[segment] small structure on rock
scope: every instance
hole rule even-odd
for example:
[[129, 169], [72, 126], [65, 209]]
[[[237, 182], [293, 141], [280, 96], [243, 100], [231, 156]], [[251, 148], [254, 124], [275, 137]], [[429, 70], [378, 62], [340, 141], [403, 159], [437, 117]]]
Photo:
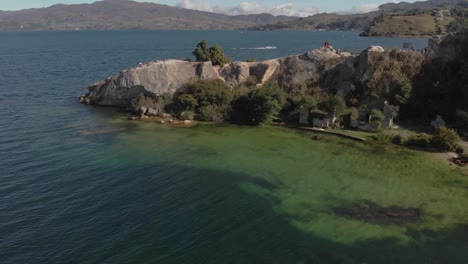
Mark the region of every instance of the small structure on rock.
[[440, 115], [437, 115], [435, 119], [431, 122], [431, 126], [435, 129], [442, 127], [445, 127], [446, 125], [446, 123]]
[[334, 112], [331, 114], [326, 115], [323, 119], [319, 118], [313, 118], [313, 127], [322, 128], [327, 128], [334, 127], [336, 123], [336, 119], [337, 120], [335, 112]]

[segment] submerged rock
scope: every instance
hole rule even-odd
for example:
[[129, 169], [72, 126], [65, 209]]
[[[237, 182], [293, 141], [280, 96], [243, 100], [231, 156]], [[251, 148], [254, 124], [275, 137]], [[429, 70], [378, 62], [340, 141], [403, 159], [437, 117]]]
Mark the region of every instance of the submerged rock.
[[417, 208], [406, 208], [394, 206], [390, 207], [382, 207], [376, 204], [369, 202], [364, 203], [351, 205], [334, 209], [334, 212], [338, 215], [348, 218], [372, 223], [383, 224], [392, 224], [401, 225], [419, 221], [421, 217], [421, 209]]

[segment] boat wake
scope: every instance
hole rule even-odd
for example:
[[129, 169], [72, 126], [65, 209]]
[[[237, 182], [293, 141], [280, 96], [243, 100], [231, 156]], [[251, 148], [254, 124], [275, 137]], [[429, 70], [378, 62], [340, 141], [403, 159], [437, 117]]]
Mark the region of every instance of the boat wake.
[[275, 46], [265, 46], [263, 47], [244, 48], [239, 48], [237, 49], [246, 50], [264, 50], [277, 49], [277, 47]]

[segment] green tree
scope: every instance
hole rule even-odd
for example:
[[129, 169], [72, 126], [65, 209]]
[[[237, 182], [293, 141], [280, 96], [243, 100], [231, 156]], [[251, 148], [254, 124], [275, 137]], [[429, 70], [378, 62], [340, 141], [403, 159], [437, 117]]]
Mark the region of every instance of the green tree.
[[284, 92], [279, 87], [277, 83], [271, 83], [263, 87], [258, 88], [252, 91], [249, 95], [249, 99], [247, 107], [247, 122], [254, 125], [264, 124], [270, 122], [277, 117], [279, 113], [283, 108], [286, 102], [286, 97]]
[[141, 110], [142, 107], [150, 108], [154, 109], [158, 113], [162, 113], [164, 112], [166, 107], [172, 103], [170, 98], [171, 96], [167, 94], [164, 94], [160, 96], [150, 95], [146, 95], [142, 93], [141, 93], [137, 95], [139, 96], [133, 98], [130, 103], [130, 107], [133, 112], [137, 112]]
[[277, 100], [263, 93], [254, 93], [251, 97], [249, 103], [249, 123], [256, 125], [267, 123], [272, 121], [278, 114], [281, 107]]
[[305, 107], [309, 109], [314, 109], [317, 107], [318, 103], [316, 98], [310, 94], [309, 90], [306, 85], [294, 85], [290, 90], [287, 95], [287, 100], [289, 104], [289, 110], [293, 110], [291, 111], [297, 110], [300, 106]]
[[210, 59], [213, 65], [223, 65], [232, 62], [232, 60], [227, 56], [219, 45], [216, 44], [209, 49]]
[[197, 46], [193, 52], [192, 53], [195, 57], [197, 62], [211, 61], [213, 65], [224, 65], [224, 64], [232, 62], [232, 61], [224, 52], [220, 46], [216, 44], [209, 48], [209, 44], [207, 40], [202, 40], [201, 42], [197, 44]]
[[331, 95], [323, 104], [323, 106], [324, 110], [330, 113], [336, 112], [335, 113], [336, 116], [340, 116], [346, 113], [346, 103], [342, 96], [336, 95]]
[[141, 107], [146, 107], [146, 98], [144, 94], [143, 93], [139, 93], [137, 97], [134, 97], [131, 101], [130, 106], [132, 110], [132, 111], [136, 112], [140, 110]]
[[198, 62], [206, 61], [210, 61], [211, 59], [210, 53], [209, 50], [209, 45], [207, 40], [203, 40], [199, 43], [198, 43], [196, 48], [192, 53], [195, 57]]

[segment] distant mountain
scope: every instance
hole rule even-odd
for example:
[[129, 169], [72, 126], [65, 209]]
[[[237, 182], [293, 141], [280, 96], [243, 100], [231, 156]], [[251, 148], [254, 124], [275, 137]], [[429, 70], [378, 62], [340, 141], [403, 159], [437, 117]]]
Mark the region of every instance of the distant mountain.
[[405, 2], [395, 3], [389, 3], [379, 6], [379, 10], [390, 11], [402, 11], [416, 9], [425, 9], [444, 8], [448, 8], [453, 7], [458, 5], [461, 6], [468, 4], [468, 0], [430, 0], [428, 1], [419, 1], [412, 3]]
[[364, 14], [344, 15], [332, 13], [323, 13], [303, 18], [299, 18], [295, 20], [266, 25], [260, 25], [249, 28], [251, 30], [362, 30], [369, 26], [375, 17], [379, 16], [379, 12], [372, 12]]
[[[378, 7], [381, 10], [363, 14], [344, 15], [329, 13], [316, 14], [316, 15], [285, 22], [279, 22], [275, 24], [264, 25], [260, 25], [249, 28], [255, 30], [318, 30], [322, 29], [327, 30], [367, 30], [375, 24], [375, 19], [382, 14], [382, 10], [386, 14], [399, 15], [406, 16], [428, 11], [434, 9], [446, 9], [454, 7], [464, 7], [468, 6], [468, 0], [432, 0], [428, 1], [420, 1], [412, 3], [405, 2], [384, 4]], [[382, 32], [373, 32], [377, 35], [397, 36], [427, 36], [434, 33], [438, 25], [432, 20], [428, 23], [427, 17], [416, 17], [417, 19], [409, 18], [408, 21], [401, 19], [396, 19], [392, 21], [388, 21]], [[402, 22], [404, 27], [406, 26], [411, 27], [420, 28], [421, 32], [414, 32], [414, 30], [402, 30], [397, 28], [402, 27]], [[431, 26], [434, 28], [430, 30], [426, 28]], [[391, 29], [387, 33], [386, 29]], [[366, 35], [373, 35], [369, 33]]]
[[238, 29], [267, 24], [274, 24], [280, 22], [285, 22], [297, 19], [297, 17], [279, 16], [274, 16], [270, 14], [263, 14], [230, 16], [226, 15], [187, 9], [151, 3], [143, 3], [126, 0], [105, 0], [89, 4], [64, 5], [60, 4], [45, 8], [28, 9], [16, 11], [0, 11], [0, 31], [62, 30], [121, 29]]

